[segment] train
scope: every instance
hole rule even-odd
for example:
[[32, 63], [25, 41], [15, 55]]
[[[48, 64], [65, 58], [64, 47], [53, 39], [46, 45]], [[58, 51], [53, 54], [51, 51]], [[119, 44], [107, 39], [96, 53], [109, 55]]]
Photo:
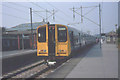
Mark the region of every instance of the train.
[[79, 49], [90, 44], [92, 44], [96, 42], [96, 37], [93, 36], [82, 32], [76, 29], [69, 26], [64, 25], [60, 24], [44, 24], [46, 25], [38, 26], [37, 29], [37, 56], [42, 57], [44, 57], [45, 62], [49, 65], [53, 65], [57, 63], [59, 61], [67, 58], [72, 55], [74, 55], [74, 51]]

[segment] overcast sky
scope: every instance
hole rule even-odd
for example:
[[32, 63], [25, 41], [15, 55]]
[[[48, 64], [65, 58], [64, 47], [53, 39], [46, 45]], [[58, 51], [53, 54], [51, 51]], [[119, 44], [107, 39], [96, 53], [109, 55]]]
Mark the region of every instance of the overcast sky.
[[[71, 7], [72, 9], [74, 5], [75, 8], [80, 8], [80, 6], [84, 7], [93, 6], [97, 6], [100, 4], [97, 2], [2, 2], [2, 12], [1, 10], [0, 14], [2, 14], [2, 26], [9, 28], [24, 23], [29, 23], [30, 21], [30, 13], [29, 9], [30, 7], [32, 8], [34, 12], [33, 11], [33, 22], [40, 22], [44, 19], [42, 18], [46, 18], [46, 14], [45, 11], [46, 9], [52, 12], [53, 9], [58, 12], [55, 13], [55, 22], [52, 18], [54, 17], [51, 17], [47, 20], [51, 23], [55, 23], [67, 25], [67, 24], [71, 24], [79, 22], [81, 22], [81, 18], [80, 15], [76, 14], [75, 15], [75, 20], [73, 20], [73, 13], [70, 9]], [[118, 22], [118, 3], [116, 2], [100, 2], [102, 13], [101, 11], [102, 21], [102, 32], [108, 32], [114, 30], [115, 32], [115, 24], [119, 23]], [[68, 25], [83, 31], [85, 32], [90, 31], [91, 34], [95, 34], [99, 33], [99, 26], [97, 24], [99, 24], [99, 7], [93, 8], [93, 7], [91, 8], [84, 8], [82, 9], [83, 15], [89, 11], [91, 12], [84, 16], [87, 17], [85, 18], [83, 17], [83, 23], [72, 25]], [[88, 18], [90, 19], [96, 23], [96, 25], [92, 22], [87, 19], [85, 19]], [[49, 16], [52, 14], [48, 13], [47, 16]], [[77, 12], [80, 13], [81, 13], [79, 9]], [[35, 12], [36, 11], [44, 11], [42, 12]], [[93, 11], [90, 11], [91, 10]]]

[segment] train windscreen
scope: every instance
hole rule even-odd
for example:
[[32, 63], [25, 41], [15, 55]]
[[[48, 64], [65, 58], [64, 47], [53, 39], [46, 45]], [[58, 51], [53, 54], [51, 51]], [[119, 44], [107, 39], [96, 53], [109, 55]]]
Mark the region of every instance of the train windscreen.
[[46, 27], [40, 27], [38, 30], [38, 41], [41, 42], [46, 42]]
[[67, 40], [67, 31], [65, 27], [58, 27], [58, 41], [61, 42], [66, 42]]

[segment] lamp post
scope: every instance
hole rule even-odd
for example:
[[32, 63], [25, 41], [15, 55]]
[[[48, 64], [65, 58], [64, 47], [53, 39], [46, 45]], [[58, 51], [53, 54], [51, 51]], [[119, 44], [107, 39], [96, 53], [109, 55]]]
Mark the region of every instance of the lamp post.
[[30, 8], [30, 16], [31, 28], [31, 32], [32, 44], [32, 50], [33, 48], [33, 31], [32, 20], [32, 8]]
[[115, 39], [116, 37], [116, 44], [118, 40], [117, 37], [118, 33], [117, 32], [117, 24], [115, 24], [116, 32]]
[[117, 35], [117, 24], [115, 24], [116, 32]]
[[99, 28], [100, 32], [100, 49], [101, 47], [101, 39], [102, 41], [101, 32], [101, 7], [99, 3], [99, 26], [100, 30]]

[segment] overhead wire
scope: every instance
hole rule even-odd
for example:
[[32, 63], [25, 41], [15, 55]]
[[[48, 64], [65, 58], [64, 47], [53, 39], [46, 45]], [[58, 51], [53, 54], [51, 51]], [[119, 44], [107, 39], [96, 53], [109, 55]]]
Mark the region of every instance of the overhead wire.
[[[42, 7], [35, 3], [31, 2], [29, 2], [36, 6], [48, 12], [53, 14], [53, 13]], [[52, 16], [50, 14], [50, 16], [45, 19], [47, 19]]]
[[[99, 24], [98, 24], [92, 20], [88, 18], [83, 15], [81, 16], [84, 17], [86, 19], [99, 26]], [[78, 15], [82, 15], [81, 14], [75, 11]]]
[[[31, 2], [30, 3], [44, 10], [46, 10], [51, 13], [51, 12], [44, 8], [35, 3]], [[65, 14], [63, 15], [69, 16], [67, 15], [63, 12], [63, 11], [61, 12]], [[59, 10], [61, 11], [60, 8]], [[56, 9], [58, 9], [57, 7]], [[61, 18], [60, 16], [59, 18]], [[69, 18], [68, 20], [70, 20]], [[50, 16], [49, 15], [49, 17], [50, 17]], [[63, 20], [63, 19], [62, 18], [62, 20]], [[65, 21], [66, 21], [66, 20], [65, 19]]]
[[54, 8], [58, 9], [58, 10], [64, 14], [65, 16], [69, 17], [71, 16], [68, 16], [65, 12], [58, 8], [54, 6], [48, 2], [45, 3], [47, 3]]
[[39, 7], [40, 8], [50, 13], [52, 13], [50, 11], [44, 8], [37, 4], [33, 2], [29, 2], [32, 4]]
[[[49, 2], [45, 2], [55, 9], [59, 10], [60, 12], [63, 13], [64, 15], [67, 16], [67, 18], [68, 20], [67, 21], [70, 21], [71, 22], [70, 19], [68, 19], [69, 18], [71, 17], [66, 14], [66, 13], [60, 9], [52, 5], [52, 4], [50, 4]], [[61, 18], [60, 16], [59, 18]], [[65, 20], [66, 21], [66, 20]]]
[[39, 7], [39, 8], [44, 9], [46, 9], [33, 2], [29, 2], [32, 4]]
[[[83, 17], [93, 23], [97, 25], [98, 27], [99, 25], [99, 24], [90, 19], [84, 16], [86, 15], [92, 11], [99, 6], [93, 6], [91, 7], [90, 8], [93, 8], [89, 10], [89, 11], [82, 15], [82, 18]], [[76, 11], [78, 10], [74, 11], [79, 15], [81, 15], [81, 14]], [[81, 7], [84, 8], [88, 8], [90, 7]], [[80, 8], [79, 7], [79, 9], [80, 9]], [[83, 24], [84, 24], [84, 23], [83, 22]], [[85, 26], [84, 25], [84, 27], [85, 27]]]
[[[30, 2], [32, 4], [46, 11], [42, 11], [42, 12], [49, 12], [49, 13], [53, 13], [46, 9], [42, 7], [35, 3], [32, 2]], [[41, 17], [45, 19], [45, 17], [43, 17], [39, 15]], [[35, 11], [35, 12], [38, 12], [38, 11]], [[34, 11], [33, 11], [34, 12]], [[40, 12], [40, 11], [39, 11]], [[36, 13], [35, 14], [36, 14]], [[50, 16], [49, 16], [50, 17]], [[46, 18], [47, 19], [47, 18]]]
[[[27, 15], [28, 14], [26, 11], [19, 9], [12, 7], [5, 5], [1, 5], [12, 9], [13, 9], [18, 11]], [[26, 13], [27, 13], [27, 14], [26, 14]]]
[[[10, 14], [3, 12], [0, 13], [0, 14], [5, 15], [16, 18], [24, 20], [27, 20], [28, 22], [28, 19], [20, 17]], [[23, 13], [27, 15], [28, 14], [28, 13], [23, 10], [15, 8], [15, 7], [8, 6], [6, 5], [0, 4], [1, 5], [15, 10], [20, 12], [24, 12]], [[10, 2], [9, 1], [9, 3], [10, 3]], [[26, 14], [26, 13], [27, 13], [27, 14]]]
[[93, 7], [93, 8], [84, 14], [84, 16], [93, 11], [96, 7]]
[[28, 19], [16, 16], [9, 14], [1, 12], [0, 13], [0, 14], [9, 16], [13, 17], [24, 20], [28, 20]]
[[29, 9], [30, 7], [23, 5], [15, 3], [16, 2], [9, 2], [7, 3], [13, 4], [18, 6], [19, 5], [22, 7], [27, 8]]
[[[11, 3], [9, 4], [20, 5], [22, 7], [29, 9], [30, 9], [30, 7], [23, 5], [15, 3], [8, 2]], [[34, 12], [34, 14], [35, 14], [43, 19], [44, 19], [44, 17]], [[36, 10], [32, 9], [33, 10], [35, 11]]]

